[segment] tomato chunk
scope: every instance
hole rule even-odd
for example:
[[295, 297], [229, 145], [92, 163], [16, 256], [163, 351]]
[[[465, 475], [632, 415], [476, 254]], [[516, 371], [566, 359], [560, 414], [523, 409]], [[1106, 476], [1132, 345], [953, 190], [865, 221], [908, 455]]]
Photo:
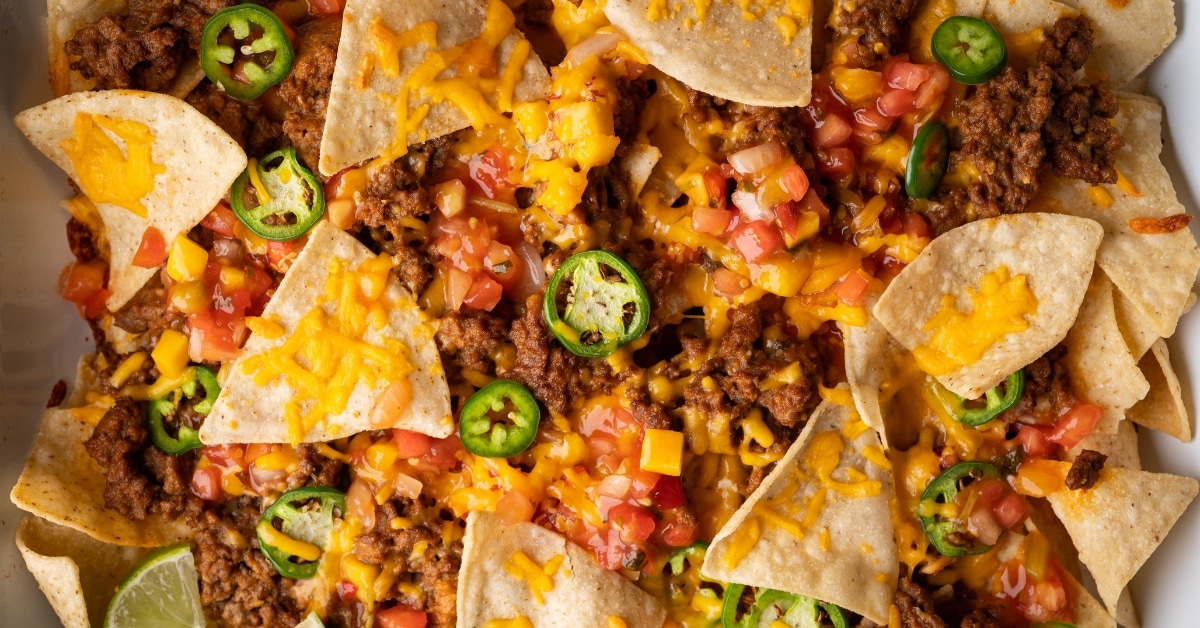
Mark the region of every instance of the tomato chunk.
[[749, 262], [754, 263], [762, 260], [782, 247], [782, 238], [777, 228], [768, 222], [759, 220], [746, 223], [737, 228], [731, 237], [730, 244]]
[[1103, 416], [1103, 411], [1098, 406], [1084, 403], [1075, 406], [1065, 413], [1054, 425], [1047, 437], [1049, 441], [1059, 444], [1068, 449], [1072, 448], [1093, 431]]

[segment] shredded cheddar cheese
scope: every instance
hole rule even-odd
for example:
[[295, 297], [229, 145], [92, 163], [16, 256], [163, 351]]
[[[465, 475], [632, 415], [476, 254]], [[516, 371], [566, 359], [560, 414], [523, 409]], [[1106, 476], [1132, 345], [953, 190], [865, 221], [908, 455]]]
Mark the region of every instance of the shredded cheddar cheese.
[[[155, 139], [149, 127], [142, 123], [96, 114], [80, 113], [74, 118], [74, 137], [63, 141], [62, 148], [75, 169], [73, 178], [92, 202], [117, 205], [143, 218], [149, 213], [141, 200], [155, 189], [155, 176], [166, 172], [166, 167], [153, 161], [152, 148]], [[110, 135], [122, 140], [124, 151]]]

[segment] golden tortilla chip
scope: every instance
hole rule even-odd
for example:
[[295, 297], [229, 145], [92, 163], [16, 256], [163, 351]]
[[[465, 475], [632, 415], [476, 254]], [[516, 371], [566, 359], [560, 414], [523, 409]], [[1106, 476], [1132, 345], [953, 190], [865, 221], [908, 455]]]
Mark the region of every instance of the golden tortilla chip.
[[628, 179], [630, 192], [633, 198], [637, 198], [648, 181], [655, 166], [662, 157], [662, 153], [660, 149], [652, 145], [638, 142], [634, 144], [625, 156], [620, 159], [618, 166], [626, 175]]
[[[767, 478], [713, 539], [700, 573], [707, 578], [806, 595], [847, 609], [885, 625], [893, 599], [899, 565], [889, 502], [892, 496], [891, 472], [874, 463], [883, 457], [878, 436], [848, 407], [826, 402], [815, 410], [803, 432]], [[810, 516], [809, 511], [816, 512], [812, 525], [804, 528], [800, 522]]]
[[[981, 330], [1026, 327], [994, 338], [978, 358], [935, 376], [950, 391], [971, 400], [979, 397], [1013, 372], [1032, 362], [1063, 340], [1074, 321], [1087, 288], [1103, 230], [1095, 221], [1043, 213], [1026, 213], [976, 221], [953, 230], [937, 238], [893, 280], [874, 307], [874, 315], [899, 343], [917, 355], [940, 333], [957, 347], [970, 341], [971, 346], [981, 346], [971, 337]], [[1017, 286], [1022, 276], [1028, 291], [1036, 301], [1036, 311], [1009, 312], [1002, 320], [991, 320], [990, 309], [973, 317], [977, 293], [986, 279], [1005, 274]], [[929, 322], [947, 309], [951, 296], [960, 321], [947, 324]], [[978, 297], [994, 309], [1009, 300], [998, 293], [992, 298]], [[988, 318], [987, 323], [974, 320], [980, 317]]]
[[188, 537], [191, 531], [181, 521], [166, 523], [155, 513], [140, 522], [130, 520], [104, 506], [105, 472], [84, 449], [84, 443], [91, 435], [93, 427], [73, 418], [70, 410], [52, 409], [46, 411], [23, 470], [10, 494], [11, 501], [21, 509], [54, 523], [74, 529], [100, 541], [123, 546], [156, 547], [170, 544]]
[[1117, 94], [1121, 108], [1114, 122], [1127, 144], [1117, 155], [1117, 170], [1128, 180], [1127, 191], [1120, 185], [1101, 186], [1115, 200], [1110, 207], [1101, 207], [1093, 200], [1087, 182], [1049, 177], [1043, 184], [1048, 194], [1059, 202], [1058, 211], [1095, 220], [1103, 225], [1105, 235], [1096, 260], [1120, 292], [1130, 300], [1159, 337], [1171, 337], [1189, 299], [1193, 283], [1200, 268], [1200, 251], [1191, 232], [1186, 228], [1166, 234], [1141, 234], [1133, 230], [1129, 222], [1136, 218], [1162, 218], [1187, 212], [1178, 201], [1170, 176], [1161, 162], [1162, 140], [1162, 107], [1155, 99], [1131, 94]]
[[1068, 5], [1052, 0], [988, 0], [982, 11], [982, 16], [993, 24], [1004, 35], [1025, 34], [1040, 28], [1045, 29], [1051, 28], [1057, 19], [1077, 15], [1078, 11]]
[[482, 628], [493, 620], [510, 620], [523, 616], [538, 628], [574, 628], [578, 626], [610, 626], [610, 618], [621, 619], [628, 628], [660, 628], [667, 614], [655, 598], [615, 572], [603, 569], [591, 552], [568, 541], [561, 535], [531, 523], [506, 524], [495, 514], [479, 510], [468, 517], [457, 590], [457, 625], [461, 628]]
[[[364, 336], [351, 337], [338, 330], [343, 310], [350, 305], [344, 290], [353, 290], [352, 297], [361, 293], [353, 274], [363, 272], [364, 264], [376, 258], [365, 246], [327, 221], [322, 221], [310, 232], [308, 243], [296, 259], [261, 315], [268, 327], [278, 326], [274, 333], [251, 333], [240, 356], [229, 365], [222, 391], [199, 433], [205, 444], [324, 442], [368, 430], [397, 427], [443, 439], [454, 430], [448, 390], [434, 338], [434, 327], [393, 274], [381, 288], [379, 317], [365, 311]], [[412, 402], [388, 424], [372, 423], [373, 411], [396, 381], [368, 381], [382, 372], [371, 355], [389, 355], [388, 363], [405, 372], [396, 375], [407, 378]], [[348, 357], [335, 366], [314, 367], [309, 347], [342, 347], [350, 343], [363, 343], [354, 361]], [[303, 417], [318, 401], [346, 393], [344, 408], [316, 417], [306, 431], [286, 418], [293, 409]], [[346, 278], [333, 301], [324, 299], [337, 277]], [[319, 349], [318, 358], [328, 361], [331, 355]], [[299, 354], [283, 349], [295, 345]], [[325, 323], [311, 323], [329, 317]]]
[[1062, 0], [1067, 4], [1077, 9], [1091, 20], [1095, 38], [1093, 50], [1085, 67], [1090, 73], [1107, 78], [1110, 85], [1120, 87], [1136, 77], [1152, 63], [1176, 37], [1174, 0]]
[[[346, 4], [320, 152], [319, 171], [330, 176], [343, 169], [382, 155], [391, 160], [403, 154], [405, 147], [472, 126], [480, 129], [511, 124], [503, 115], [515, 104], [545, 98], [549, 90], [549, 74], [522, 34], [512, 28], [513, 14], [500, 0], [416, 0], [408, 2], [381, 0], [349, 0]], [[455, 56], [464, 44], [492, 34], [488, 30], [506, 22], [510, 25], [484, 46], [497, 51], [496, 79], [470, 78], [491, 84], [478, 92], [458, 75], [454, 62], [447, 69], [437, 61], [436, 55]], [[436, 32], [436, 49], [422, 40]], [[477, 93], [486, 103], [472, 100]], [[469, 98], [460, 104], [464, 92]], [[498, 93], [510, 89], [504, 97]]]
[[810, 1], [795, 3], [766, 1], [741, 3], [728, 0], [712, 2], [665, 2], [661, 0], [608, 0], [602, 4], [606, 16], [640, 48], [654, 67], [697, 90], [739, 103], [762, 106], [806, 106], [811, 98], [812, 68], [813, 7]]
[[1114, 307], [1112, 284], [1103, 272], [1095, 272], [1075, 322], [1064, 341], [1067, 351], [1065, 362], [1074, 386], [1089, 401], [1103, 409], [1103, 416], [1095, 431], [1101, 434], [1113, 434], [1125, 416], [1125, 411], [1143, 398], [1149, 390], [1149, 384], [1142, 374], [1119, 329]]
[[[1072, 490], [1063, 488], [1047, 496], [1056, 514], [1070, 533], [1081, 559], [1095, 579], [1100, 596], [1111, 611], [1115, 611], [1121, 592], [1161, 542], [1196, 495], [1200, 485], [1196, 479], [1165, 474], [1106, 467], [1091, 489]], [[1071, 463], [1059, 463], [1065, 475]]]
[[1137, 430], [1130, 421], [1124, 420], [1117, 423], [1116, 433], [1106, 434], [1095, 431], [1084, 438], [1074, 447], [1066, 452], [1066, 459], [1073, 462], [1080, 452], [1085, 449], [1096, 451], [1108, 456], [1105, 465], [1110, 467], [1134, 470], [1141, 470], [1140, 453], [1138, 447], [1138, 437]]
[[16, 532], [16, 545], [30, 571], [61, 621], [66, 628], [86, 628], [103, 625], [107, 607], [112, 595], [123, 576], [135, 564], [141, 553], [138, 549], [105, 543], [69, 528], [56, 525], [34, 516], [24, 516]]
[[1160, 337], [1140, 310], [1120, 291], [1114, 291], [1114, 305], [1119, 327], [1129, 349], [1135, 359], [1141, 360], [1152, 346]]
[[1169, 353], [1165, 341], [1159, 339], [1142, 359], [1139, 365], [1150, 384], [1150, 389], [1145, 398], [1127, 411], [1127, 417], [1138, 424], [1167, 434], [1183, 442], [1190, 442], [1193, 434], [1190, 417], [1182, 396], [1181, 384], [1171, 364]]
[[870, 304], [868, 304], [868, 320], [866, 326], [855, 326], [838, 323], [843, 339], [847, 380], [857, 411], [865, 422], [877, 431], [886, 451], [889, 447], [882, 404], [895, 390], [885, 390], [885, 386], [892, 382], [897, 365], [896, 358], [904, 349], [894, 341], [883, 326], [870, 312]]
[[[131, 266], [147, 227], [154, 226], [168, 244], [200, 222], [226, 194], [233, 181], [245, 169], [246, 157], [241, 148], [220, 127], [182, 100], [165, 95], [127, 90], [112, 90], [68, 95], [19, 113], [14, 121], [31, 142], [82, 187], [102, 217], [110, 250], [108, 287], [112, 292], [106, 306], [114, 312], [126, 303], [158, 270]], [[79, 165], [63, 146], [77, 142]], [[126, 127], [121, 135], [106, 127]]]

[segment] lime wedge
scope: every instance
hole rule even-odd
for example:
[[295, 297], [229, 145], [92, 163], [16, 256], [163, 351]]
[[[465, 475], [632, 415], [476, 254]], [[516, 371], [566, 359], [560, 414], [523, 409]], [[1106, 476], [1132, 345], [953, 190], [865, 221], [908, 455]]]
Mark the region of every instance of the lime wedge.
[[325, 628], [318, 615], [314, 612], [310, 612], [310, 614], [300, 623], [295, 626], [295, 628]]
[[157, 550], [147, 555], [126, 575], [109, 604], [104, 623], [105, 628], [116, 628], [154, 626], [164, 628], [203, 628], [206, 624], [200, 600], [197, 572], [189, 544], [185, 542]]

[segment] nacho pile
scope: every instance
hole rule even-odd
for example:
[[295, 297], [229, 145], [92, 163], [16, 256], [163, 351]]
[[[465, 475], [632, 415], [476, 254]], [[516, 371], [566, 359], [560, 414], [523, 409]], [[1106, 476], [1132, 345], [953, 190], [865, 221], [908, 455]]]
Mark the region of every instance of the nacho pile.
[[66, 391], [57, 388], [10, 499], [29, 513], [17, 533], [19, 551], [66, 626], [101, 625], [109, 605], [161, 603], [131, 595], [127, 570], [152, 549], [179, 543], [182, 584], [199, 586], [199, 614], [217, 626], [651, 627], [1139, 625], [1127, 585], [1197, 496], [1197, 480], [1141, 468], [1138, 432], [1153, 428], [1187, 442], [1194, 431], [1167, 342], [1192, 304], [1200, 251], [1161, 158], [1162, 105], [1137, 91], [1138, 77], [1176, 35], [1170, 1], [711, 1], [293, 0], [219, 7], [150, 1], [48, 5], [54, 100], [16, 115], [17, 127], [73, 181], [66, 232], [74, 260], [63, 272], [59, 291], [93, 327], [96, 343]]

